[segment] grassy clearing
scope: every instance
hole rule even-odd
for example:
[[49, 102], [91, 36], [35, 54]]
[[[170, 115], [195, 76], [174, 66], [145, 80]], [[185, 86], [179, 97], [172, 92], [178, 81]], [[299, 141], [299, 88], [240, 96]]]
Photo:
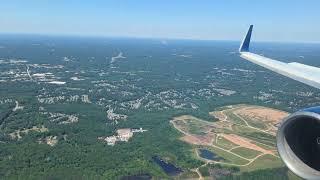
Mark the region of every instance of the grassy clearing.
[[254, 158], [260, 154], [261, 154], [261, 152], [249, 149], [243, 147], [239, 147], [239, 148], [234, 149], [230, 152], [233, 152], [241, 156], [249, 159], [253, 159]]
[[249, 133], [253, 133], [258, 131], [256, 130], [246, 126], [233, 125], [232, 128], [233, 129], [235, 134], [239, 134], [240, 135], [244, 132]]
[[226, 110], [225, 113], [228, 117], [228, 119], [231, 123], [232, 122], [236, 124], [245, 125], [247, 124], [240, 118], [234, 114], [233, 115], [233, 110]]
[[220, 147], [224, 148], [225, 149], [230, 149], [237, 146], [237, 145], [227, 140], [223, 137], [221, 137], [221, 136], [217, 138], [217, 142], [216, 144]]
[[259, 142], [263, 143], [268, 145], [275, 146], [276, 141], [276, 137], [272, 135], [266, 133], [260, 132], [254, 132], [256, 133], [252, 133], [248, 135], [249, 137], [250, 135], [251, 139], [256, 140]]
[[222, 162], [229, 163], [238, 165], [242, 165], [247, 163], [250, 162], [246, 160], [236, 156], [230, 153], [214, 147], [212, 147], [208, 148], [208, 149], [213, 151], [214, 153], [223, 158], [225, 159], [223, 160], [220, 161]]
[[276, 139], [275, 139], [276, 137], [272, 135], [263, 132], [257, 131], [256, 131], [253, 129], [247, 128], [245, 127], [233, 126], [234, 131], [235, 129], [236, 134], [241, 135], [239, 136], [245, 137], [249, 139], [251, 139], [258, 142], [271, 146], [275, 146]]
[[[270, 146], [275, 147], [275, 136], [262, 132], [252, 129], [252, 128], [240, 126], [234, 125], [235, 126], [232, 126], [234, 132], [232, 132], [238, 135], [252, 140], [255, 141], [265, 144]], [[260, 147], [260, 144], [256, 144], [259, 145]]]
[[284, 165], [280, 159], [280, 158], [275, 157], [271, 155], [263, 155], [257, 159], [252, 163], [249, 165], [244, 167], [240, 167], [240, 169], [242, 172], [258, 170], [259, 169], [264, 169], [272, 167], [272, 168], [283, 167]]
[[180, 180], [185, 179], [195, 179], [199, 178], [199, 175], [195, 172], [191, 171], [187, 171], [183, 173], [178, 177], [175, 178], [178, 179], [182, 179]]
[[237, 114], [239, 115], [237, 116], [239, 116], [247, 122], [250, 126], [264, 130], [267, 130], [268, 129], [268, 125], [267, 127], [266, 123], [259, 119], [255, 119], [249, 118], [245, 116]]
[[193, 124], [190, 124], [188, 127], [188, 129], [189, 133], [199, 135], [204, 135], [207, 133], [204, 133], [201, 127], [197, 125]]
[[251, 141], [252, 143], [259, 146], [264, 149], [269, 150], [275, 150], [276, 148], [275, 144], [274, 146], [270, 146], [262, 144], [258, 142]]

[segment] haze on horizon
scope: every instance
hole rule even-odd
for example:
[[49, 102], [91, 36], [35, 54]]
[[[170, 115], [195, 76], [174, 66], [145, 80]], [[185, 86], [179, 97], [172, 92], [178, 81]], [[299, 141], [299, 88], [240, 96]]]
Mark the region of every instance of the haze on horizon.
[[125, 0], [121, 1], [113, 0], [105, 1], [95, 0], [89, 1], [77, 0], [64, 1], [34, 0], [25, 1], [19, 0], [1, 1], [0, 12], [0, 33], [60, 35], [95, 36], [122, 37], [184, 39], [223, 40], [237, 40], [241, 39], [248, 26], [253, 23], [255, 26], [254, 41], [261, 41], [309, 42], [320, 42], [320, 25], [318, 21], [320, 18], [320, 14], [318, 10], [320, 6], [320, 1], [314, 0], [304, 1], [290, 0], [276, 1], [278, 0], [258, 1], [243, 0], [241, 1], [227, 0], [229, 1], [207, 0], [200, 1], [194, 0], [184, 1], [180, 0], [172, 1], [168, 0], [156, 1], [151, 1], [145, 0], [135, 1]]

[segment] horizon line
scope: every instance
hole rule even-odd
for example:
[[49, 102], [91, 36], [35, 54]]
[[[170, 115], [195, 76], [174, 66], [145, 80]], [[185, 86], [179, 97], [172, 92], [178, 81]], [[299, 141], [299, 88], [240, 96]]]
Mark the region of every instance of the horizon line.
[[[182, 38], [176, 37], [162, 37], [142, 36], [136, 36], [116, 35], [98, 35], [86, 34], [82, 34], [60, 33], [54, 34], [56, 33], [28, 33], [14, 32], [16, 33], [8, 32], [0, 32], [0, 36], [7, 35], [14, 36], [12, 35], [25, 36], [36, 36], [57, 37], [68, 37], [89, 38], [103, 38], [130, 39], [143, 39], [168, 41], [172, 40], [177, 41], [181, 40], [181, 41], [185, 40], [186, 41], [221, 41], [236, 42], [240, 42], [242, 41], [242, 37], [236, 40], [234, 39], [212, 39], [192, 38], [188, 38], [180, 37]], [[257, 43], [255, 42], [262, 43], [286, 43], [291, 44], [289, 43], [296, 44], [320, 44], [320, 41], [289, 41], [259, 40], [255, 40], [251, 43]]]

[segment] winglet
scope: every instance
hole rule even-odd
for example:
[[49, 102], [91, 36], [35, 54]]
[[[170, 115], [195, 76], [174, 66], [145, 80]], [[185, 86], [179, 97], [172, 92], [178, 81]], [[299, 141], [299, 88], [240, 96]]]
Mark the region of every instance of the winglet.
[[240, 54], [242, 52], [249, 52], [249, 48], [251, 36], [253, 27], [253, 25], [250, 25], [250, 26], [246, 35], [242, 42], [240, 47], [239, 50]]

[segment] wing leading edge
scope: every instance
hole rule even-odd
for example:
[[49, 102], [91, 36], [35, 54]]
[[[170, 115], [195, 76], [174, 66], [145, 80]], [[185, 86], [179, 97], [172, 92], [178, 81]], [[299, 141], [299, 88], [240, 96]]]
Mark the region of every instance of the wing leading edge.
[[253, 26], [254, 25], [250, 25], [249, 29], [239, 48], [240, 57], [275, 72], [290, 78], [308, 85], [316, 88], [320, 89], [320, 68], [303, 64], [295, 62], [287, 63], [286, 63], [265, 57], [249, 52], [249, 48]]

